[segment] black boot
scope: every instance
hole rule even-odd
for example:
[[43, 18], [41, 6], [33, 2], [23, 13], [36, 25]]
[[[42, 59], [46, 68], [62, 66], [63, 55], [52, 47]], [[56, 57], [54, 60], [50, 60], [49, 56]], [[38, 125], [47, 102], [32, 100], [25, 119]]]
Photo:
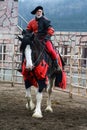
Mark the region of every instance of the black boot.
[[58, 60], [56, 59], [54, 60], [53, 61], [53, 67], [57, 70], [55, 71], [59, 71], [57, 72], [61, 71], [61, 69], [58, 63]]

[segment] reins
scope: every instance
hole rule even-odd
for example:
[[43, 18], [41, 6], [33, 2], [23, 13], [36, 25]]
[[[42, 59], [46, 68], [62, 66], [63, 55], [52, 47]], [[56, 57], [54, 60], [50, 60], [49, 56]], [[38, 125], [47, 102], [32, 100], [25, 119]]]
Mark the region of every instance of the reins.
[[39, 61], [42, 56], [45, 49], [45, 48], [44, 46], [42, 51], [36, 60], [34, 64], [35, 67], [37, 65]]
[[[38, 47], [39, 45], [40, 43], [40, 45], [42, 48], [42, 50], [35, 62], [34, 65], [35, 66], [37, 66], [45, 50], [46, 50], [45, 45], [42, 44], [39, 40], [39, 38], [37, 42], [38, 42], [39, 42]], [[35, 40], [34, 38], [34, 42], [36, 42]], [[44, 42], [44, 44], [45, 44], [45, 43]]]

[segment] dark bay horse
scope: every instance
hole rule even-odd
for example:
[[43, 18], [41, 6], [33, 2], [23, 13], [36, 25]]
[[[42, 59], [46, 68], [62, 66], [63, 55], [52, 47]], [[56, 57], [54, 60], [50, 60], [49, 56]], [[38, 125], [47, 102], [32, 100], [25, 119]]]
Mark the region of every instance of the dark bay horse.
[[[20, 49], [24, 55], [24, 61], [22, 65], [22, 74], [24, 79], [26, 91], [26, 95], [27, 101], [26, 108], [30, 108], [32, 111], [35, 108], [34, 112], [32, 116], [37, 118], [41, 118], [43, 117], [41, 109], [42, 96], [43, 90], [45, 87], [47, 90], [48, 96], [47, 100], [47, 104], [46, 111], [54, 112], [53, 111], [51, 104], [51, 95], [52, 91], [53, 83], [57, 86], [58, 85], [56, 84], [61, 85], [65, 88], [66, 84], [66, 76], [65, 77], [63, 75], [63, 71], [57, 72], [54, 67], [53, 64], [52, 60], [46, 50], [46, 49], [43, 42], [42, 44], [38, 39], [37, 36], [35, 36], [30, 33], [26, 33], [23, 37], [24, 38], [19, 37], [19, 40], [21, 40], [21, 44]], [[36, 86], [36, 105], [33, 103], [31, 93], [31, 86]], [[60, 55], [58, 55], [58, 60], [60, 60], [60, 64], [61, 70], [63, 70], [63, 66]], [[65, 80], [64, 83], [63, 81], [62, 83], [63, 79]], [[63, 77], [64, 77], [65, 78], [61, 78]]]

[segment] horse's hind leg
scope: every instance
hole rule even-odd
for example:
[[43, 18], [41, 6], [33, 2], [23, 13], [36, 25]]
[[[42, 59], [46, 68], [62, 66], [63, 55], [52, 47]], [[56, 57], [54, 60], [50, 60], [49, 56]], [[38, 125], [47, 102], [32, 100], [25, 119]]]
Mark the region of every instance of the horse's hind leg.
[[29, 109], [33, 110], [35, 107], [35, 106], [32, 100], [31, 91], [31, 87], [28, 81], [25, 81], [26, 93], [25, 98], [26, 96], [27, 101], [26, 108]]
[[51, 79], [50, 78], [49, 83], [47, 90], [48, 95], [47, 102], [47, 106], [45, 110], [48, 111], [53, 112], [53, 110], [51, 106], [51, 96], [53, 83], [53, 79]]
[[31, 93], [31, 88], [27, 88], [26, 91], [26, 96], [25, 96], [27, 100], [26, 108], [29, 109], [29, 107], [32, 111], [35, 107], [35, 106], [32, 100]]

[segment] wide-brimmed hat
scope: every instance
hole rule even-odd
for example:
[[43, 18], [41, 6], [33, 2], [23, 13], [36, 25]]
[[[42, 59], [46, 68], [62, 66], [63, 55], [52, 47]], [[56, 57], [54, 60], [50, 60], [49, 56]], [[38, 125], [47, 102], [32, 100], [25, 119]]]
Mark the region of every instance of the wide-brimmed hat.
[[43, 12], [43, 7], [41, 6], [37, 6], [32, 12], [31, 10], [31, 14], [36, 14], [36, 13], [40, 8]]

